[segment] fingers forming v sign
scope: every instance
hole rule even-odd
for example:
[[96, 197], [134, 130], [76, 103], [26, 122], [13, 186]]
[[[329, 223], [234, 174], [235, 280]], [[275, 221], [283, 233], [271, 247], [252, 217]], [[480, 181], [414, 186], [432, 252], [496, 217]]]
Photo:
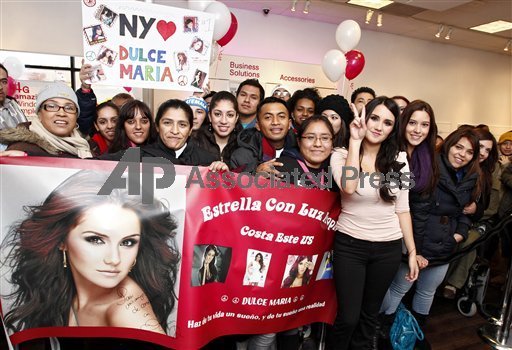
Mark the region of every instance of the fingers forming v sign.
[[360, 116], [358, 111], [356, 107], [352, 102], [351, 107], [355, 116], [349, 127], [350, 129], [350, 137], [355, 140], [363, 140], [366, 134], [367, 129], [365, 116], [366, 114], [365, 107], [363, 106]]

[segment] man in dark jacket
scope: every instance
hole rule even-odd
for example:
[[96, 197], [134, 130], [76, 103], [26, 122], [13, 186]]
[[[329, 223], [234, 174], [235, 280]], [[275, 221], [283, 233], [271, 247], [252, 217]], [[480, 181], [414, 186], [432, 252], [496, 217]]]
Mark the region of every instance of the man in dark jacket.
[[273, 97], [267, 97], [257, 106], [257, 122], [255, 128], [242, 131], [238, 137], [238, 148], [232, 154], [229, 166], [235, 171], [257, 172], [278, 173], [274, 167], [283, 165], [276, 161], [285, 147], [288, 148], [293, 147], [297, 144], [293, 133], [290, 129], [291, 121], [286, 104], [283, 100]]

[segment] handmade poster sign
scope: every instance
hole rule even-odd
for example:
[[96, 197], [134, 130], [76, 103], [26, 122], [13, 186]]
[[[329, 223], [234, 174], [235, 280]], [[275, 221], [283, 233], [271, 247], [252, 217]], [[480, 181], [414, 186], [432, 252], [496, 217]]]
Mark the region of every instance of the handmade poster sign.
[[200, 91], [207, 84], [209, 77], [209, 65], [214, 25], [213, 15], [208, 13], [136, 1], [107, 1], [100, 0], [93, 3], [84, 0], [82, 4], [83, 42], [85, 62], [100, 68], [95, 70], [102, 73], [91, 78], [91, 82], [104, 82], [109, 85], [128, 86], [147, 88], [192, 91]]
[[[247, 178], [242, 182], [216, 182], [216, 174], [202, 168], [176, 166], [175, 182], [166, 188], [155, 187], [148, 202], [142, 196], [120, 186], [105, 194], [98, 193], [118, 162], [25, 157], [0, 158], [1, 190], [0, 301], [6, 328], [12, 342], [16, 344], [35, 338], [54, 337], [114, 337], [144, 340], [179, 349], [198, 349], [217, 337], [229, 334], [254, 334], [279, 332], [315, 322], [333, 322], [336, 310], [336, 301], [332, 273], [332, 249], [335, 226], [339, 210], [339, 198], [332, 192], [300, 188], [261, 188]], [[140, 173], [129, 170], [125, 175], [128, 184], [139, 183]], [[22, 183], [23, 191], [13, 185]]]

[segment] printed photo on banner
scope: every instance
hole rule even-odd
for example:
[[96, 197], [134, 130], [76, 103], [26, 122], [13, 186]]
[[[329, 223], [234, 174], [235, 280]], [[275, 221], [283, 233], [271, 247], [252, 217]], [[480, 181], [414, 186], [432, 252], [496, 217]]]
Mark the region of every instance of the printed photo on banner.
[[205, 44], [204, 40], [196, 36], [197, 37], [194, 37], [191, 43], [190, 48], [193, 52], [198, 53], [204, 55], [207, 51], [208, 46]]
[[[26, 212], [8, 228], [2, 227], [2, 273], [1, 294], [6, 326], [10, 332], [32, 328], [53, 326], [126, 327], [170, 335], [175, 333], [177, 301], [176, 292], [181, 254], [177, 240], [178, 220], [160, 200], [153, 198], [150, 204], [141, 205], [141, 196], [128, 195], [128, 190], [116, 189], [109, 195], [97, 195], [110, 173], [89, 170], [75, 171], [69, 176], [70, 169], [43, 169], [36, 172], [45, 178], [45, 183], [55, 186], [45, 189], [43, 185], [30, 201], [21, 203], [15, 210]], [[3, 171], [11, 180], [18, 175], [22, 179], [27, 175], [23, 172], [13, 175]]]
[[110, 27], [112, 27], [115, 21], [118, 16], [118, 14], [111, 10], [111, 9], [104, 5], [100, 5], [96, 13], [95, 18], [99, 20], [104, 24]]
[[231, 261], [232, 252], [232, 248], [228, 247], [218, 246], [211, 244], [206, 245], [194, 245], [194, 257], [192, 269], [192, 275], [191, 286], [203, 286], [207, 284], [217, 282], [224, 283], [228, 274]]
[[106, 41], [106, 37], [103, 31], [102, 26], [98, 24], [99, 25], [95, 25], [85, 28], [84, 29], [84, 34], [89, 44], [89, 45], [93, 45], [104, 42]]
[[267, 272], [270, 266], [270, 262], [272, 255], [271, 253], [265, 252], [260, 251], [252, 249], [248, 249], [247, 258], [247, 265], [245, 275], [243, 281], [243, 285], [247, 286], [251, 286], [264, 287], [266, 279]]
[[300, 287], [308, 285], [312, 276], [315, 265], [317, 259], [317, 255], [310, 256], [306, 255], [289, 255], [287, 261], [282, 283], [282, 288], [287, 288]]
[[316, 279], [316, 280], [331, 279], [333, 278], [333, 261], [332, 263], [333, 252], [329, 250], [324, 253]]
[[89, 84], [96, 83], [98, 82], [106, 79], [103, 69], [100, 63], [96, 65], [92, 66], [92, 71], [89, 79], [86, 79], [85, 82]]
[[201, 89], [202, 89], [204, 83], [206, 78], [206, 73], [201, 71], [198, 69], [197, 69], [194, 74], [194, 77], [191, 83], [191, 86]]
[[[144, 88], [199, 92], [208, 83], [212, 47], [214, 14], [187, 9], [155, 4], [151, 2], [131, 1], [127, 3], [116, 0], [96, 0], [95, 4], [82, 2], [83, 55], [87, 64], [102, 63], [105, 79], [99, 83], [115, 86], [126, 86]], [[197, 80], [192, 86], [193, 74], [197, 69], [203, 72], [201, 81]], [[183, 84], [183, 79], [179, 79], [182, 72], [186, 72], [187, 82]]]
[[198, 31], [198, 18], [196, 17], [190, 17], [186, 16], [185, 18], [184, 16], [184, 31], [185, 33], [189, 33], [194, 32], [194, 33]]
[[175, 59], [176, 69], [178, 72], [187, 71], [188, 71], [189, 67], [187, 54], [184, 52], [175, 52]]
[[96, 60], [110, 67], [112, 67], [114, 64], [117, 57], [117, 53], [110, 49], [105, 46], [101, 46], [100, 50], [99, 50], [97, 55]]

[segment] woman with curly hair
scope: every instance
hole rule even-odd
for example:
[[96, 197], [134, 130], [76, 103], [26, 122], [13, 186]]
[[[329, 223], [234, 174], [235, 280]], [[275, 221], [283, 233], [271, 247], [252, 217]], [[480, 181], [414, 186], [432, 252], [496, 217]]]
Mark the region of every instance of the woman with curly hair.
[[308, 284], [311, 277], [311, 273], [310, 266], [312, 266], [312, 256], [298, 256], [295, 261], [289, 272], [289, 276], [283, 281], [282, 287], [285, 288], [299, 287], [304, 286]]
[[4, 297], [13, 301], [5, 316], [7, 328], [16, 331], [37, 327], [86, 326], [113, 327], [127, 327], [152, 331], [165, 334], [168, 328], [168, 318], [174, 307], [176, 298], [174, 291], [180, 257], [175, 241], [176, 223], [167, 209], [159, 202], [144, 204], [139, 196], [128, 195], [127, 190], [116, 189], [109, 195], [98, 195], [99, 190], [108, 178], [108, 174], [86, 171], [81, 171], [62, 182], [46, 199], [42, 204], [25, 208], [29, 216], [11, 229], [2, 248], [7, 248], [7, 259], [4, 263], [13, 272], [10, 278], [12, 293]]

